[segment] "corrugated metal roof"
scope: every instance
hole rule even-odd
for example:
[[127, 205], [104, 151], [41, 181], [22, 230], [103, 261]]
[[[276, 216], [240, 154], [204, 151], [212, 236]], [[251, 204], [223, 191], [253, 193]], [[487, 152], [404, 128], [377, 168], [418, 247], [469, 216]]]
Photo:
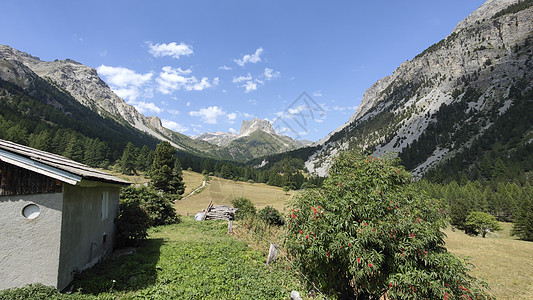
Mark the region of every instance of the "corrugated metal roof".
[[83, 179], [125, 185], [129, 185], [129, 182], [85, 165], [66, 158], [62, 156], [57, 155], [0, 139], [0, 160], [16, 165], [47, 176], [52, 177], [70, 184], [76, 185]]

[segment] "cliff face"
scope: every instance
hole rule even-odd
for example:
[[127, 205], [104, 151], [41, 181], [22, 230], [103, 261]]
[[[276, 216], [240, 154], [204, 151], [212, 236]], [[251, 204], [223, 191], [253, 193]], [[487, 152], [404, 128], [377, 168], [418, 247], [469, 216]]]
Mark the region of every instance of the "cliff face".
[[[411, 167], [416, 175], [420, 175], [444, 159], [451, 157], [469, 145], [495, 122], [514, 102], [509, 97], [509, 90], [519, 82], [533, 82], [532, 69], [533, 7], [519, 10], [501, 11], [519, 0], [489, 0], [459, 24], [449, 36], [427, 49], [412, 60], [403, 63], [391, 75], [380, 80], [366, 91], [359, 107], [348, 123], [342, 126], [318, 145], [323, 147], [307, 161], [307, 168], [323, 175], [330, 157], [340, 150], [357, 148], [371, 151], [378, 155], [391, 152], [417, 157]], [[435, 140], [430, 151], [417, 152], [414, 146], [420, 146], [420, 137], [426, 138], [430, 129], [439, 128], [439, 133], [447, 137], [445, 141]], [[454, 116], [465, 114], [463, 119], [447, 128], [440, 128], [445, 122], [443, 112], [452, 107], [458, 112]], [[531, 84], [523, 89], [531, 89]], [[469, 133], [464, 133], [466, 127]]]
[[[172, 135], [167, 129], [163, 127], [160, 120], [156, 117], [146, 117], [138, 112], [134, 107], [126, 103], [112, 91], [110, 87], [98, 76], [96, 70], [75, 61], [68, 59], [67, 60], [43, 61], [38, 58], [4, 45], [0, 45], [0, 59], [24, 65], [40, 77], [48, 81], [61, 89], [68, 91], [76, 100], [85, 106], [97, 111], [101, 115], [105, 115], [112, 118], [121, 123], [128, 124], [161, 140], [167, 140], [173, 143], [175, 147], [182, 148], [170, 140]], [[28, 76], [19, 76], [19, 78], [28, 78]], [[6, 79], [11, 78], [7, 75]]]

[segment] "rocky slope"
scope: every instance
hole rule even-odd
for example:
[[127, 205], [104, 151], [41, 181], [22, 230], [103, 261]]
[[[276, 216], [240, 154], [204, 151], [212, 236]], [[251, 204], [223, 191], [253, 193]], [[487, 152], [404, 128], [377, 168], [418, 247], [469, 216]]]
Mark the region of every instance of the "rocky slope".
[[43, 61], [38, 58], [4, 45], [0, 45], [0, 59], [21, 62], [42, 78], [46, 79], [58, 87], [69, 92], [77, 100], [82, 104], [98, 112], [99, 114], [111, 116], [120, 122], [125, 122], [162, 140], [168, 140], [170, 133], [161, 125], [161, 121], [155, 117], [146, 117], [138, 112], [134, 107], [126, 103], [112, 91], [108, 85], [98, 76], [96, 70], [75, 61], [69, 59], [63, 60], [47, 61]]
[[238, 138], [238, 135], [234, 133], [230, 132], [219, 132], [211, 133], [207, 132], [200, 135], [192, 137], [197, 140], [202, 140], [218, 146], [224, 147], [228, 145], [235, 139]]
[[[517, 101], [512, 91], [519, 88], [521, 95], [531, 90], [533, 79], [533, 21], [533, 8], [527, 4], [517, 5], [518, 0], [489, 0], [459, 24], [448, 37], [430, 47], [410, 61], [404, 62], [391, 75], [380, 80], [367, 90], [358, 109], [348, 122], [315, 145], [320, 147], [306, 162], [306, 168], [321, 175], [325, 174], [330, 158], [339, 151], [349, 149], [369, 150], [378, 156], [389, 152], [398, 153], [403, 162], [417, 175], [421, 175], [442, 162], [453, 157], [470, 146], [487, 132]], [[528, 133], [527, 129], [522, 136], [522, 142], [527, 139]]]

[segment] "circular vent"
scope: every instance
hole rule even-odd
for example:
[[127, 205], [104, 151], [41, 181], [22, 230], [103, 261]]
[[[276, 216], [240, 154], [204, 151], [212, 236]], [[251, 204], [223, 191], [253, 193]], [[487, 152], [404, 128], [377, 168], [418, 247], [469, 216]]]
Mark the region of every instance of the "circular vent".
[[28, 219], [35, 219], [40, 213], [40, 209], [38, 205], [34, 204], [30, 204], [28, 205], [27, 205], [23, 208], [22, 213], [23, 216]]

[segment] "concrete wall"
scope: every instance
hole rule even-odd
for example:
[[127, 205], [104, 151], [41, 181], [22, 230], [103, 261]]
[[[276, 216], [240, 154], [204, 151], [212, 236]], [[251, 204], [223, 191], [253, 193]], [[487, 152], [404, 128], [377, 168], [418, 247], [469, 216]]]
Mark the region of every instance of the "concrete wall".
[[[60, 253], [61, 264], [59, 270], [58, 288], [63, 289], [71, 282], [75, 273], [91, 266], [113, 250], [114, 236], [115, 229], [114, 220], [118, 214], [118, 209], [119, 187], [115, 186], [105, 186], [81, 187], [64, 184], [63, 214]], [[102, 193], [105, 191], [109, 192], [109, 197], [108, 218], [102, 221]], [[104, 243], [104, 233], [107, 237]]]
[[[57, 287], [57, 282], [59, 266], [59, 249], [61, 233], [63, 196], [60, 192], [52, 194], [17, 195], [9, 196], [0, 196], [0, 290], [15, 287], [20, 287], [30, 283], [39, 283]], [[25, 218], [22, 214], [23, 208], [29, 204], [34, 204], [38, 206], [40, 211], [38, 216], [33, 219]]]

